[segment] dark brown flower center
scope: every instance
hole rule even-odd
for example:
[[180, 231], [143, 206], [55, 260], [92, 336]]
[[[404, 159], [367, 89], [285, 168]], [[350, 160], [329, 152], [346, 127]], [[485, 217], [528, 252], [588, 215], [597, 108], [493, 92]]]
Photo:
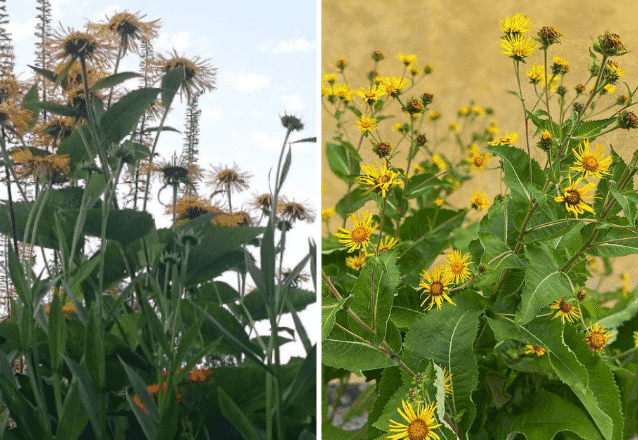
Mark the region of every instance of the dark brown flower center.
[[443, 294], [444, 288], [443, 284], [439, 281], [434, 281], [430, 286], [430, 294], [434, 296], [439, 296]]
[[575, 206], [579, 204], [581, 200], [581, 197], [578, 191], [574, 189], [571, 189], [566, 191], [565, 201], [570, 205]]
[[408, 432], [409, 440], [423, 440], [427, 438], [429, 432], [429, 428], [424, 420], [417, 418], [409, 424], [407, 431]]
[[598, 171], [599, 166], [598, 165], [598, 160], [593, 156], [585, 156], [582, 161], [582, 165], [585, 170], [590, 172], [594, 172]]
[[561, 301], [559, 305], [560, 310], [565, 314], [567, 314], [571, 312], [573, 308], [574, 307], [570, 304], [563, 301]]
[[366, 241], [369, 237], [369, 233], [367, 228], [363, 226], [359, 226], [355, 228], [354, 228], [352, 232], [351, 233], [351, 241], [357, 244], [360, 244]]

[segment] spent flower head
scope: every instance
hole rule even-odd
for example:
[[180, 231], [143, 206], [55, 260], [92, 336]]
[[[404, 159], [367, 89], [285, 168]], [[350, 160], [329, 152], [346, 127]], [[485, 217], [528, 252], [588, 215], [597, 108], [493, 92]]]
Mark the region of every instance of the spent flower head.
[[142, 21], [146, 16], [146, 14], [136, 13], [131, 13], [125, 11], [116, 13], [109, 17], [107, 16], [105, 22], [93, 23], [88, 23], [88, 28], [97, 31], [99, 36], [117, 41], [122, 49], [124, 56], [129, 49], [141, 56], [139, 42], [147, 43], [158, 36], [158, 32], [160, 19], [149, 21]]
[[594, 51], [609, 56], [620, 56], [628, 53], [619, 35], [609, 32], [604, 32], [606, 33], [598, 37], [598, 41], [593, 44]]
[[183, 78], [180, 89], [180, 96], [185, 93], [188, 97], [199, 92], [211, 91], [215, 89], [216, 77], [218, 69], [213, 67], [209, 64], [211, 60], [201, 60], [198, 55], [190, 59], [178, 54], [174, 48], [172, 55], [167, 56], [159, 55], [157, 59], [152, 61], [151, 64], [154, 69], [157, 79], [172, 70], [179, 69], [183, 69]]
[[563, 34], [559, 31], [553, 27], [545, 26], [540, 29], [538, 33], [538, 37], [542, 44], [544, 48], [546, 48], [553, 44], [560, 43], [560, 38]]

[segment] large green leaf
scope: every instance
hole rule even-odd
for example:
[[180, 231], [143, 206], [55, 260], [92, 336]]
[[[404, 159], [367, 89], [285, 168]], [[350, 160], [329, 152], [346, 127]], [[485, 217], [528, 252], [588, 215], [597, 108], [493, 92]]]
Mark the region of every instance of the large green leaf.
[[256, 429], [244, 413], [223, 390], [224, 389], [217, 387], [218, 395], [218, 402], [222, 413], [227, 420], [231, 422], [236, 429], [240, 432], [244, 439], [249, 440], [260, 440]]
[[76, 440], [82, 433], [89, 422], [89, 418], [86, 410], [82, 403], [79, 391], [79, 383], [77, 379], [71, 380], [70, 388], [65, 399], [60, 417], [61, 422], [58, 427], [56, 433], [56, 438], [61, 439]]
[[487, 149], [492, 153], [501, 156], [505, 176], [503, 180], [511, 190], [512, 195], [517, 202], [529, 202], [532, 198], [531, 192], [526, 188], [529, 183], [534, 183], [540, 187], [542, 187], [545, 181], [545, 176], [539, 164], [533, 159], [531, 159], [531, 165], [532, 179], [530, 180], [529, 156], [521, 149], [509, 146], [492, 146]]
[[[146, 235], [155, 225], [152, 215], [146, 212], [124, 209], [122, 210], [110, 210], [106, 226], [106, 238], [110, 240], [114, 240], [118, 242], [125, 248], [133, 242]], [[102, 232], [102, 209], [88, 209], [86, 213], [84, 232], [89, 235], [100, 237]], [[75, 216], [79, 214], [79, 210], [69, 210], [66, 214], [70, 216]]]
[[341, 298], [341, 300], [337, 301], [330, 297], [325, 297], [322, 301], [322, 341], [328, 337], [332, 330], [334, 326], [337, 312], [339, 312], [351, 298], [351, 296], [345, 296]]
[[613, 313], [602, 318], [598, 321], [601, 327], [611, 328], [615, 328], [619, 327], [624, 323], [632, 319], [638, 312], [638, 298], [633, 301], [617, 312]]
[[476, 300], [468, 294], [456, 298], [457, 306], [445, 303], [440, 310], [434, 309], [425, 316], [416, 318], [408, 330], [404, 344], [405, 350], [410, 350], [425, 358], [429, 359], [446, 368], [452, 376], [451, 382], [454, 396], [454, 403], [457, 413], [464, 412], [460, 424], [462, 431], [467, 432], [476, 414], [476, 410], [471, 395], [478, 384], [478, 367], [473, 348], [478, 329], [478, 318], [481, 312]]
[[171, 105], [175, 95], [178, 91], [184, 81], [185, 71], [183, 68], [174, 68], [165, 73], [166, 74], [162, 77], [161, 88], [162, 86], [161, 95], [162, 103], [167, 110]]
[[606, 233], [600, 234], [591, 246], [587, 251], [588, 254], [594, 256], [609, 257], [630, 255], [638, 253], [638, 235], [636, 232], [626, 229], [614, 228], [610, 228]]
[[526, 324], [534, 319], [541, 308], [547, 307], [554, 301], [561, 298], [569, 298], [573, 293], [575, 289], [566, 273], [559, 271], [562, 265], [559, 254], [547, 246], [525, 246], [525, 254], [529, 261], [526, 273], [526, 282], [522, 294], [521, 307], [516, 320], [520, 324]]
[[351, 295], [353, 299], [349, 306], [375, 333], [370, 341], [375, 345], [381, 344], [385, 338], [386, 329], [394, 298], [399, 282], [399, 272], [396, 265], [396, 252], [384, 252], [378, 257], [370, 257], [356, 282]]
[[351, 181], [354, 176], [358, 176], [360, 172], [360, 165], [361, 158], [355, 149], [347, 142], [341, 140], [339, 144], [327, 142], [326, 149], [326, 155], [330, 167], [334, 174], [342, 180]]
[[103, 129], [106, 140], [114, 143], [118, 143], [132, 131], [136, 126], [139, 119], [156, 98], [161, 89], [156, 88], [142, 88], [133, 91], [127, 94], [114, 104], [104, 113], [100, 119], [100, 125]]
[[96, 90], [113, 87], [129, 79], [137, 77], [143, 77], [139, 73], [131, 72], [120, 72], [101, 79], [94, 84], [91, 88], [91, 90]]
[[353, 341], [339, 340], [327, 338], [322, 343], [322, 363], [336, 368], [344, 368], [353, 371], [368, 370], [388, 367], [396, 364], [386, 355], [380, 352], [370, 345], [357, 340]]
[[555, 394], [542, 389], [532, 395], [529, 402], [525, 405], [528, 410], [521, 414], [513, 415], [501, 412], [496, 422], [497, 428], [498, 440], [510, 439], [512, 434], [517, 433], [523, 434], [529, 440], [552, 440], [558, 432], [571, 431], [586, 440], [602, 440], [602, 437], [591, 420], [582, 409], [571, 402]]
[[507, 317], [486, 318], [498, 341], [503, 341], [515, 339], [529, 345], [540, 345], [546, 349], [551, 366], [561, 381], [571, 388], [586, 409], [605, 439], [609, 440], [616, 439], [612, 435], [615, 430], [612, 417], [606, 413], [600, 405], [596, 396], [601, 392], [599, 385], [591, 381], [589, 371], [579, 360], [573, 351], [574, 347], [566, 345], [563, 339], [563, 326], [559, 320], [546, 317], [537, 318], [525, 326], [518, 326]]

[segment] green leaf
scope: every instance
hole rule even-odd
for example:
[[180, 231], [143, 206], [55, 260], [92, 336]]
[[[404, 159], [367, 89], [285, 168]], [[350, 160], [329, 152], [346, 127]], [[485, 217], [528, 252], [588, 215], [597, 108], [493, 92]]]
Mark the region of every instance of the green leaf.
[[594, 256], [609, 257], [630, 255], [638, 253], [638, 235], [633, 231], [625, 229], [615, 228], [611, 228], [605, 233], [599, 234], [597, 238], [587, 251], [588, 254]]
[[408, 197], [409, 199], [418, 197], [425, 194], [433, 188], [439, 181], [430, 174], [418, 174], [411, 177], [407, 180], [406, 189], [406, 193], [409, 193]]
[[61, 309], [62, 303], [62, 298], [59, 296], [55, 296], [51, 304], [51, 310], [49, 314], [48, 332], [48, 336], [47, 340], [48, 344], [51, 361], [51, 365], [54, 370], [59, 371], [59, 369], [62, 365], [63, 358], [66, 353], [66, 346], [67, 332], [65, 320]]
[[345, 181], [351, 181], [353, 176], [358, 176], [360, 173], [360, 166], [361, 158], [354, 148], [347, 142], [342, 141], [338, 144], [332, 143], [327, 143], [326, 150], [326, 155], [331, 169], [336, 176]]
[[[374, 425], [384, 412], [384, 410], [387, 406], [388, 412], [392, 410], [387, 404], [393, 396], [402, 385], [403, 382], [400, 368], [396, 366], [383, 369], [382, 377], [377, 388], [378, 392], [373, 407], [368, 416], [368, 426]], [[382, 431], [376, 431], [380, 434]]]
[[[132, 243], [147, 234], [155, 225], [153, 217], [150, 213], [126, 209], [120, 210], [113, 209], [109, 211], [106, 228], [106, 238], [120, 243], [125, 250]], [[102, 232], [102, 209], [88, 209], [86, 213], [84, 232], [89, 235], [100, 237]], [[72, 210], [68, 214], [79, 213], [79, 210]], [[122, 225], [135, 225], [135, 227], [122, 227]]]
[[390, 358], [373, 347], [365, 343], [358, 341], [351, 341], [339, 340], [327, 338], [322, 343], [322, 363], [336, 368], [344, 368], [352, 371], [369, 370], [393, 366], [396, 364]]
[[492, 146], [487, 149], [492, 153], [501, 156], [504, 172], [505, 174], [503, 180], [510, 189], [513, 197], [516, 202], [529, 202], [532, 197], [530, 192], [527, 188], [530, 182], [542, 187], [545, 181], [545, 176], [540, 166], [535, 160], [531, 159], [532, 166], [531, 168], [533, 180], [530, 181], [529, 156], [522, 150], [515, 147], [507, 146]]
[[476, 414], [476, 410], [471, 395], [478, 385], [478, 367], [473, 348], [478, 329], [478, 320], [481, 310], [463, 297], [455, 298], [458, 306], [445, 303], [440, 310], [431, 310], [426, 316], [417, 318], [408, 329], [404, 344], [404, 349], [413, 351], [424, 358], [431, 359], [439, 365], [445, 367], [452, 376], [451, 382], [457, 411], [463, 414], [460, 425], [462, 431], [467, 432]]
[[618, 190], [615, 184], [610, 187], [611, 193], [616, 201], [617, 201], [622, 208], [625, 215], [631, 225], [634, 225], [636, 216], [636, 211], [638, 199], [638, 196], [633, 192], [625, 194]]
[[106, 140], [114, 143], [118, 143], [125, 137], [130, 134], [137, 124], [139, 119], [156, 98], [160, 90], [156, 88], [142, 88], [133, 91], [124, 96], [104, 113], [100, 119], [100, 125], [103, 129]]
[[364, 206], [369, 201], [375, 199], [376, 194], [363, 187], [359, 186], [350, 191], [349, 197], [346, 193], [338, 202], [335, 207], [336, 212], [343, 218], [347, 217], [352, 213], [356, 212]]
[[299, 368], [294, 380], [283, 392], [282, 396], [283, 400], [283, 405], [284, 411], [294, 405], [299, 398], [309, 391], [315, 394], [316, 388], [316, 361], [317, 345], [315, 344], [309, 352]]
[[597, 385], [590, 381], [590, 376], [587, 368], [581, 363], [572, 350], [574, 347], [567, 346], [563, 340], [563, 326], [559, 320], [545, 317], [537, 318], [525, 326], [517, 326], [511, 319], [504, 317], [495, 318], [486, 318], [498, 341], [504, 341], [514, 339], [530, 345], [542, 345], [546, 350], [551, 366], [561, 381], [571, 388], [586, 409], [605, 439], [610, 440], [614, 431], [613, 420], [599, 405], [596, 395], [599, 391]]
[[617, 120], [616, 116], [604, 119], [584, 121], [580, 123], [574, 131], [573, 137], [584, 140], [592, 140], [596, 138], [602, 131], [604, 129]]
[[184, 81], [185, 72], [183, 68], [175, 68], [170, 70], [163, 76], [161, 84], [161, 99], [164, 106], [167, 110], [171, 105], [175, 95]]
[[499, 435], [496, 440], [505, 440], [511, 438], [511, 434], [518, 433], [523, 434], [529, 440], [542, 440], [553, 439], [558, 432], [570, 431], [586, 440], [602, 440], [602, 437], [594, 424], [580, 408], [569, 401], [557, 395], [542, 389], [530, 396], [530, 401], [523, 406], [528, 410], [521, 414], [513, 415], [501, 412], [496, 423], [500, 428], [496, 430]]
[[72, 107], [52, 102], [30, 101], [30, 108], [35, 109], [43, 110], [52, 114], [71, 117], [78, 118], [80, 117], [79, 113]]
[[39, 68], [34, 66], [28, 65], [28, 67], [29, 67], [35, 71], [35, 72], [40, 74], [51, 81], [55, 83], [59, 80], [57, 76], [53, 71], [46, 69]]
[[638, 312], [638, 299], [635, 299], [620, 311], [611, 314], [602, 318], [598, 321], [601, 327], [612, 328], [617, 328], [627, 321], [631, 320]]
[[[342, 297], [338, 302], [329, 297], [324, 298], [322, 308], [322, 332], [321, 341], [325, 340], [329, 335], [333, 329], [336, 318], [336, 314], [344, 307], [349, 300], [351, 300], [351, 295]], [[330, 303], [326, 303], [327, 300]]]
[[65, 399], [60, 417], [60, 423], [56, 432], [56, 439], [62, 439], [75, 440], [81, 435], [89, 421], [89, 418], [86, 410], [82, 403], [79, 390], [79, 381], [75, 379], [71, 381], [70, 387]]
[[96, 82], [91, 88], [93, 91], [102, 89], [107, 88], [113, 87], [129, 79], [137, 77], [143, 77], [139, 74], [134, 72], [121, 72], [113, 75], [108, 76]]
[[547, 246], [542, 245], [538, 247], [532, 246], [525, 246], [525, 254], [529, 261], [526, 273], [526, 281], [521, 297], [521, 307], [517, 317], [517, 324], [526, 324], [534, 319], [541, 308], [547, 307], [554, 301], [561, 298], [569, 298], [573, 293], [575, 289], [566, 273], [560, 271], [561, 265], [561, 259], [557, 252]]
[[350, 307], [370, 328], [376, 331], [371, 341], [376, 347], [384, 341], [388, 321], [392, 307], [394, 296], [399, 283], [399, 273], [396, 263], [396, 252], [384, 252], [378, 257], [369, 257], [366, 265], [362, 270], [360, 275], [352, 290], [352, 300]]
[[275, 271], [275, 263], [276, 259], [274, 237], [275, 224], [276, 220], [273, 212], [269, 220], [262, 239], [260, 248], [261, 270], [261, 277], [265, 290], [262, 294], [263, 294], [268, 302], [275, 310], [279, 310], [279, 304], [275, 304], [275, 280], [276, 276]]
[[79, 393], [92, 426], [94, 432], [100, 432], [99, 415], [99, 409], [98, 396], [92, 382], [90, 377], [85, 368], [69, 357], [65, 357], [65, 361], [73, 375], [73, 380], [77, 380], [79, 384]]
[[224, 391], [221, 387], [217, 387], [218, 395], [218, 400], [220, 409], [225, 418], [240, 432], [244, 439], [249, 440], [258, 440], [260, 439], [255, 428], [243, 412]]
[[25, 277], [22, 265], [11, 244], [9, 247], [9, 271], [12, 283], [22, 303], [28, 306], [28, 310], [33, 310], [33, 304], [31, 304], [32, 298], [31, 289]]
[[146, 411], [136, 405], [126, 390], [126, 395], [129, 405], [148, 440], [154, 440], [156, 437], [158, 415], [156, 403], [148, 391], [147, 386], [143, 379], [130, 367], [118, 356], [118, 358], [124, 369], [135, 394], [144, 407]]
[[[538, 117], [538, 114], [541, 114], [540, 111], [534, 112], [534, 113], [527, 111], [528, 116], [532, 122], [537, 128], [539, 130], [545, 130], [549, 131], [555, 135], [559, 134], [559, 128], [557, 124], [552, 121], [551, 124], [548, 119], [542, 119]], [[542, 114], [546, 114], [545, 112]]]

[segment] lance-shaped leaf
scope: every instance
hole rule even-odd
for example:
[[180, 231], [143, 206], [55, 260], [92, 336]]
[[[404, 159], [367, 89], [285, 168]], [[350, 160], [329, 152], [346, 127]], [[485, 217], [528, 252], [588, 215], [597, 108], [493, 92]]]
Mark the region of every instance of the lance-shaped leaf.
[[547, 246], [531, 247], [533, 246], [525, 246], [525, 255], [530, 260], [526, 273], [526, 282], [522, 294], [521, 307], [517, 317], [519, 324], [525, 324], [533, 320], [540, 309], [548, 306], [557, 299], [570, 297], [575, 290], [570, 279], [565, 273], [560, 271], [561, 264], [557, 252]]
[[570, 431], [584, 439], [591, 440], [602, 440], [602, 437], [591, 420], [581, 408], [569, 401], [557, 395], [542, 389], [532, 395], [529, 402], [525, 405], [529, 410], [521, 414], [513, 415], [502, 412], [497, 422], [497, 440], [504, 440], [509, 439], [511, 434], [516, 433], [522, 434], [529, 440], [540, 440], [553, 439], [558, 432]]
[[504, 317], [486, 318], [498, 341], [504, 341], [514, 339], [530, 345], [540, 345], [546, 349], [551, 366], [561, 381], [571, 388], [586, 409], [605, 439], [609, 440], [613, 439], [614, 423], [611, 416], [604, 412], [595, 395], [600, 391], [598, 385], [591, 381], [588, 370], [578, 359], [570, 347], [563, 342], [563, 326], [559, 319], [549, 320], [545, 317], [538, 318], [524, 326], [517, 326], [511, 319]]
[[225, 418], [231, 422], [236, 429], [240, 432], [244, 439], [249, 440], [259, 440], [259, 436], [256, 429], [245, 414], [223, 390], [224, 389], [217, 387], [218, 395], [218, 400], [220, 409]]
[[392, 307], [394, 296], [399, 283], [399, 273], [396, 263], [396, 252], [384, 252], [378, 257], [370, 257], [353, 288], [352, 293], [352, 301], [349, 307], [375, 332], [370, 341], [375, 345], [381, 344], [384, 340], [388, 321]]
[[404, 349], [412, 351], [425, 358], [431, 359], [439, 365], [446, 367], [448, 372], [452, 375], [451, 382], [453, 393], [453, 403], [457, 414], [463, 413], [460, 426], [464, 433], [468, 430], [476, 414], [476, 409], [471, 397], [472, 392], [478, 384], [478, 367], [473, 348], [478, 328], [478, 319], [481, 309], [474, 298], [466, 294], [454, 299], [458, 306], [445, 303], [440, 310], [434, 309], [425, 316], [416, 318], [409, 328], [405, 338]]
[[490, 152], [501, 157], [505, 174], [503, 180], [510, 189], [516, 202], [528, 202], [533, 197], [527, 187], [530, 182], [542, 187], [545, 181], [545, 176], [540, 166], [535, 160], [531, 159], [532, 165], [532, 180], [530, 180], [529, 157], [523, 150], [515, 147], [507, 146], [493, 146], [488, 148]]
[[344, 368], [352, 371], [369, 370], [394, 366], [395, 364], [388, 356], [382, 353], [372, 346], [361, 341], [353, 341], [339, 340], [327, 338], [322, 343], [322, 363], [336, 368]]
[[601, 327], [612, 328], [616, 328], [621, 326], [624, 322], [628, 321], [638, 314], [638, 299], [636, 299], [624, 307], [624, 308], [617, 312], [604, 317], [598, 321]]
[[133, 91], [127, 94], [114, 104], [104, 113], [100, 119], [100, 125], [104, 130], [104, 134], [107, 140], [113, 143], [118, 143], [134, 129], [139, 119], [156, 98], [160, 90], [157, 88], [142, 88]]
[[334, 326], [337, 312], [341, 310], [349, 299], [352, 297], [348, 296], [345, 296], [338, 301], [330, 297], [327, 297], [322, 300], [322, 341], [328, 337], [332, 330]]
[[638, 253], [638, 235], [633, 231], [627, 229], [611, 228], [605, 234], [600, 234], [588, 250], [588, 254], [595, 256], [607, 257], [631, 255], [637, 253]]
[[350, 181], [353, 176], [359, 175], [360, 171], [360, 164], [361, 158], [354, 148], [348, 142], [342, 141], [338, 144], [332, 143], [327, 143], [326, 150], [326, 155], [331, 169], [336, 176], [343, 180]]
[[106, 77], [96, 82], [91, 88], [91, 90], [96, 90], [113, 87], [129, 79], [137, 77], [143, 77], [139, 73], [131, 72], [121, 72]]

